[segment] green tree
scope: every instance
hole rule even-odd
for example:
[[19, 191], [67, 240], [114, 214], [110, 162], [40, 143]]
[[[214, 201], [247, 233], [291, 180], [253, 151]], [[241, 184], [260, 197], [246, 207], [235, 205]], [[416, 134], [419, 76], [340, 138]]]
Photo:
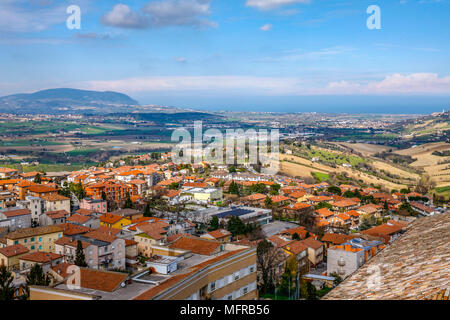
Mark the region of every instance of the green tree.
[[11, 273], [7, 270], [6, 266], [2, 265], [1, 267], [0, 265], [0, 300], [2, 301], [6, 301], [13, 300], [14, 296], [15, 289], [12, 285], [13, 279], [14, 279]]
[[318, 204], [314, 206], [314, 209], [317, 210], [324, 208], [332, 209], [332, 205], [326, 202], [319, 202]]
[[106, 194], [103, 190], [101, 195], [102, 199], [102, 200], [106, 200], [107, 198]]
[[39, 184], [41, 183], [42, 179], [41, 174], [39, 173], [37, 173], [34, 178], [33, 182]]
[[240, 218], [236, 216], [232, 216], [228, 221], [227, 226], [227, 230], [232, 233], [233, 236], [246, 234], [248, 230], [246, 226]]
[[339, 195], [343, 194], [342, 193], [341, 189], [339, 187], [335, 186], [331, 186], [327, 188], [327, 191], [334, 194]]
[[209, 228], [208, 229], [209, 231], [213, 231], [219, 229], [219, 218], [217, 216], [213, 216], [209, 224]]
[[298, 233], [295, 233], [292, 235], [292, 239], [295, 240], [301, 240], [300, 235], [299, 237]]
[[236, 170], [235, 166], [231, 165], [233, 166], [230, 166], [228, 170], [230, 174], [231, 173], [235, 173], [236, 171]]
[[36, 263], [30, 270], [30, 271], [27, 276], [26, 281], [26, 286], [27, 296], [29, 296], [29, 286], [33, 285], [42, 286], [48, 286], [50, 283], [50, 278], [44, 272], [42, 268], [39, 264]]
[[146, 217], [151, 217], [152, 215], [152, 213], [150, 209], [150, 205], [151, 204], [147, 203], [144, 210], [143, 216]]
[[279, 191], [281, 187], [279, 184], [274, 184], [270, 186], [270, 194], [273, 195], [278, 195], [279, 193]]
[[179, 183], [175, 182], [172, 183], [167, 187], [171, 190], [177, 190], [179, 187]]
[[268, 206], [272, 205], [273, 202], [272, 199], [268, 196], [267, 195], [264, 201], [266, 207], [270, 207]]
[[129, 192], [126, 193], [126, 198], [124, 206], [124, 208], [132, 208], [133, 206], [133, 204], [131, 200]]
[[233, 181], [232, 181], [229, 186], [228, 192], [231, 194], [235, 194], [239, 196], [240, 194], [239, 188], [238, 184]]
[[82, 243], [79, 239], [77, 242], [75, 265], [76, 265], [80, 267], [86, 267], [88, 266], [85, 260], [84, 249], [83, 251]]

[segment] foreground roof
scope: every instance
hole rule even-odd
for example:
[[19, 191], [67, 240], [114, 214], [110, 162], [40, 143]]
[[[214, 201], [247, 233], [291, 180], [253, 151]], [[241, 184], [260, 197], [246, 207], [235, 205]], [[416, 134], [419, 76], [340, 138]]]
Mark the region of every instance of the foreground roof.
[[447, 242], [450, 237], [450, 215], [445, 213], [440, 215], [418, 219], [407, 227], [407, 231], [391, 245], [384, 249], [322, 299], [369, 300], [375, 299], [386, 300], [400, 300], [431, 299], [450, 288], [450, 247]]

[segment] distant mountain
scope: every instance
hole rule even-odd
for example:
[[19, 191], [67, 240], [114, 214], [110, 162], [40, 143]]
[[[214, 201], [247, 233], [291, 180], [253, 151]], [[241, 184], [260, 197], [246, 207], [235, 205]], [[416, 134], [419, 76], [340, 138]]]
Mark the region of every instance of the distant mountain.
[[29, 94], [17, 94], [0, 97], [0, 112], [13, 113], [28, 113], [35, 114], [39, 113], [43, 114], [80, 113], [100, 113], [129, 112], [131, 107], [140, 106], [137, 101], [122, 93], [107, 91], [103, 92], [82, 90], [66, 88], [60, 88], [58, 89], [52, 89], [44, 90]]

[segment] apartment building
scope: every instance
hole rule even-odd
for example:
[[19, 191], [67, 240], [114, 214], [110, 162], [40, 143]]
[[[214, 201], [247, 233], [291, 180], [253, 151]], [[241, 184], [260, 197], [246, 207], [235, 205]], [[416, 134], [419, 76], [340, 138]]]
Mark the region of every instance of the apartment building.
[[16, 208], [10, 208], [0, 211], [0, 227], [7, 227], [11, 231], [15, 231], [22, 228], [27, 228], [31, 227], [31, 214], [30, 210], [14, 207]]
[[50, 226], [42, 226], [34, 228], [27, 228], [19, 229], [13, 232], [8, 233], [5, 237], [7, 246], [21, 244], [29, 250], [33, 252], [36, 251], [40, 251], [53, 252], [54, 248], [54, 242], [58, 239], [63, 236], [63, 230], [60, 226], [52, 225]]

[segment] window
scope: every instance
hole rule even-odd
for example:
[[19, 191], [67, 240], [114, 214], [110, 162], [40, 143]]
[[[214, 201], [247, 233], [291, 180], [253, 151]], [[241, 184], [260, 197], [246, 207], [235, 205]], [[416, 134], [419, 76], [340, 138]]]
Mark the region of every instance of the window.
[[33, 238], [32, 236], [31, 241], [34, 242], [35, 240], [34, 236]]
[[240, 277], [240, 276], [239, 272], [235, 272], [234, 275], [234, 280], [237, 281]]
[[39, 242], [42, 242], [42, 237], [39, 237]]
[[24, 243], [27, 243], [28, 241], [28, 239], [24, 239]]
[[248, 292], [248, 287], [244, 287], [243, 290], [243, 295], [246, 295]]
[[31, 250], [34, 250], [35, 248], [35, 246], [33, 244], [31, 247]]
[[42, 245], [40, 245], [39, 248], [39, 250], [42, 250]]
[[216, 282], [215, 281], [211, 283], [210, 284], [210, 291], [214, 291], [216, 288]]
[[15, 245], [19, 244], [19, 242], [20, 241], [16, 240], [14, 242]]
[[249, 272], [252, 273], [255, 271], [255, 268], [253, 264], [251, 267], [250, 265]]

